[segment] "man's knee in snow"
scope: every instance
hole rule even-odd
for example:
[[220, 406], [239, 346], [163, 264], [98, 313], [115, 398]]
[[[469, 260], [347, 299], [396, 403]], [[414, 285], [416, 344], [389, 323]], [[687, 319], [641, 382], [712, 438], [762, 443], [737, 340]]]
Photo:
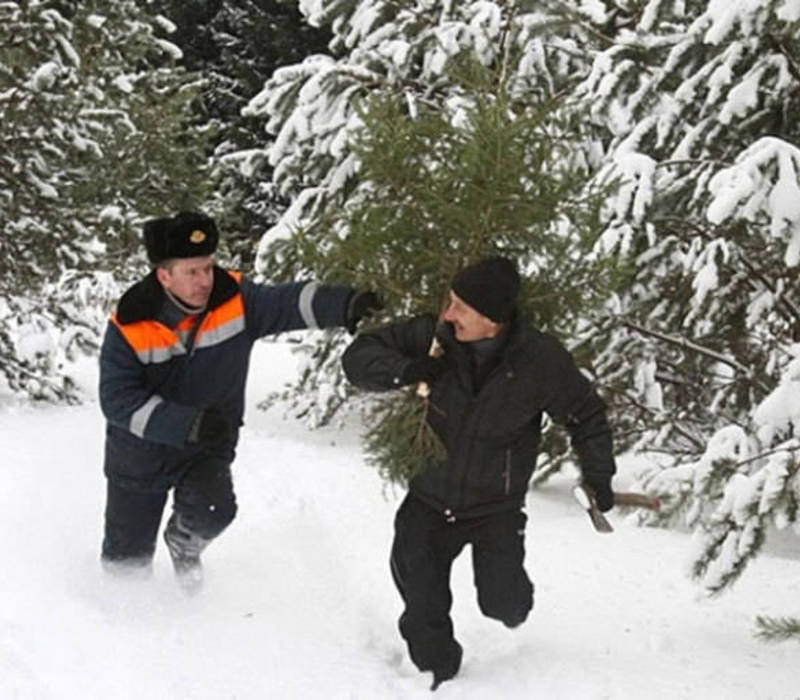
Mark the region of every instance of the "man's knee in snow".
[[509, 591], [505, 591], [504, 595], [493, 596], [479, 595], [478, 602], [482, 613], [489, 618], [498, 620], [508, 627], [513, 628], [522, 624], [527, 618], [533, 606], [533, 586], [529, 584], [515, 596], [511, 595]]

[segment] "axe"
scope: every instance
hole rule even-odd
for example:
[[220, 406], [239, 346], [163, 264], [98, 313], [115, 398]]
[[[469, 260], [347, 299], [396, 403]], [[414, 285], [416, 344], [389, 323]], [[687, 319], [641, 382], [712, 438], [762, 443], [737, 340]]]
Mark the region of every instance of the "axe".
[[[590, 487], [580, 484], [573, 488], [573, 495], [575, 499], [587, 513], [596, 531], [602, 533], [611, 533], [613, 529], [610, 523], [598, 507], [593, 492]], [[614, 492], [614, 506], [629, 506], [645, 508], [651, 510], [659, 510], [661, 505], [659, 499], [642, 493]]]

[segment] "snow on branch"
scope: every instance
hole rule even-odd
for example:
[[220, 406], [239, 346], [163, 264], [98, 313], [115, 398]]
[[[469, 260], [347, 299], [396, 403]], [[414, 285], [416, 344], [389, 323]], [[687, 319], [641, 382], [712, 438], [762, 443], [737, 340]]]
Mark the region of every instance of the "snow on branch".
[[[276, 241], [290, 238], [297, 229], [308, 223], [308, 213], [316, 199], [324, 192], [321, 188], [305, 188], [294, 200], [291, 205], [278, 222], [261, 237], [257, 252], [257, 259], [261, 260], [266, 254], [271, 244]], [[259, 268], [258, 272], [267, 272]]]
[[710, 181], [708, 187], [712, 195], [712, 200], [707, 210], [707, 219], [717, 225], [727, 220], [739, 218], [755, 222], [761, 217], [766, 217], [770, 223], [769, 232], [772, 237], [779, 239], [788, 239], [784, 262], [792, 268], [800, 262], [800, 181], [797, 176], [800, 165], [800, 149], [783, 140], [773, 137], [764, 137], [759, 139], [738, 156], [734, 165], [718, 172]]
[[[284, 103], [291, 91], [297, 91], [303, 82], [320, 71], [332, 68], [336, 64], [333, 58], [323, 55], [312, 55], [304, 59], [301, 63], [283, 67], [276, 69], [271, 77], [265, 84], [261, 92], [254, 96], [242, 110], [242, 116], [271, 115], [283, 111]], [[295, 106], [292, 102], [285, 106], [289, 111]], [[273, 132], [278, 129], [267, 126], [268, 130]]]
[[59, 63], [52, 61], [47, 61], [38, 67], [34, 72], [29, 80], [28, 85], [32, 90], [39, 92], [45, 92], [51, 89], [63, 71]]
[[781, 531], [792, 524], [799, 535], [798, 508], [800, 501], [800, 440], [797, 436], [800, 426], [800, 346], [792, 350], [795, 358], [786, 368], [779, 386], [766, 397], [751, 415], [755, 435], [741, 426], [729, 425], [717, 431], [708, 442], [705, 452], [698, 461], [659, 473], [650, 480], [649, 488], [655, 492], [676, 492], [676, 484], [683, 493], [691, 492], [691, 507], [686, 516], [686, 523], [695, 529], [692, 572], [710, 594], [719, 593], [738, 579], [749, 561], [757, 555], [766, 539], [769, 525]]
[[780, 19], [788, 23], [795, 22], [800, 20], [800, 0], [784, 0], [784, 1], [777, 11], [776, 16]]
[[777, 435], [791, 433], [800, 435], [800, 344], [795, 344], [788, 349], [793, 358], [784, 369], [779, 383], [760, 403], [754, 410], [753, 418], [758, 428], [758, 438], [764, 444], [771, 444]]
[[174, 60], [179, 62], [183, 57], [183, 52], [177, 45], [169, 41], [155, 37], [152, 40], [154, 44], [158, 46], [163, 52], [165, 54]]
[[780, 529], [797, 520], [798, 453], [800, 444], [795, 438], [783, 444], [779, 450], [772, 451], [758, 470], [750, 474], [736, 472], [728, 479], [716, 508], [697, 531], [695, 541], [697, 553], [693, 567], [693, 575], [700, 580], [710, 594], [717, 594], [730, 585], [740, 576], [749, 560], [757, 555], [766, 539], [766, 528], [770, 523]]
[[648, 208], [653, 200], [654, 180], [656, 168], [656, 161], [644, 154], [635, 152], [632, 148], [626, 145], [617, 152], [614, 157], [614, 170], [622, 176], [621, 184], [615, 198], [616, 202], [615, 206], [617, 218], [626, 219], [629, 210], [633, 221], [637, 225], [643, 221]]
[[691, 341], [686, 338], [647, 328], [639, 324], [632, 321], [623, 319], [620, 323], [627, 328], [643, 335], [658, 339], [670, 344], [678, 346], [706, 356], [731, 367], [749, 377], [753, 375], [752, 369], [737, 362], [735, 358], [709, 349]]
[[710, 0], [706, 12], [697, 19], [689, 29], [690, 34], [702, 34], [705, 43], [717, 45], [726, 40], [738, 27], [743, 35], [753, 34], [754, 27], [764, 22], [769, 9], [769, 3], [752, 2], [751, 0]]

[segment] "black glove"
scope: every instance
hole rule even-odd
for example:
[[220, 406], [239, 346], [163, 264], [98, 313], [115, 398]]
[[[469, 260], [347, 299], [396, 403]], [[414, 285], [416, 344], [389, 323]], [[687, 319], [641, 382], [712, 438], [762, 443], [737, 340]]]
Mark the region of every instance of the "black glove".
[[611, 510], [614, 505], [614, 495], [611, 486], [611, 481], [610, 477], [594, 476], [588, 478], [584, 477], [583, 481], [585, 485], [589, 487], [594, 496], [595, 501], [600, 511], [605, 512]]
[[188, 441], [194, 443], [211, 443], [216, 442], [228, 437], [230, 433], [230, 424], [220, 411], [214, 408], [207, 408], [202, 411], [192, 427]]
[[345, 326], [350, 334], [354, 334], [359, 323], [363, 318], [370, 317], [376, 312], [384, 308], [384, 304], [375, 292], [369, 291], [354, 291], [349, 298], [345, 314]]
[[410, 360], [404, 367], [401, 373], [400, 379], [403, 384], [409, 384], [421, 382], [431, 384], [437, 379], [444, 369], [444, 361], [440, 358], [428, 356]]

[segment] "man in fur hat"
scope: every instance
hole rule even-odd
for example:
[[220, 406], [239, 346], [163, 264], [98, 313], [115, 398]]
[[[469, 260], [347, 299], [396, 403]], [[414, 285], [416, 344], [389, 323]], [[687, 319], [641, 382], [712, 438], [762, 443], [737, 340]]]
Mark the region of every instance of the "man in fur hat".
[[201, 213], [184, 212], [144, 223], [144, 240], [152, 272], [125, 292], [108, 324], [100, 355], [100, 404], [107, 421], [104, 469], [107, 480], [107, 497], [101, 559], [107, 571], [150, 571], [161, 518], [170, 489], [173, 494], [173, 509], [163, 534], [180, 583], [191, 593], [202, 583], [201, 552], [233, 519], [237, 509], [230, 472], [244, 410], [244, 393], [251, 347], [259, 337], [297, 329], [345, 326], [353, 333], [360, 319], [380, 306], [374, 293], [308, 282], [262, 285], [213, 264], [219, 235], [214, 221]]
[[[449, 303], [439, 324], [434, 316], [419, 317], [358, 335], [341, 358], [349, 380], [363, 389], [382, 390], [423, 382], [429, 386], [427, 422], [446, 448], [446, 459], [425, 464], [410, 483], [409, 490], [396, 515], [390, 570], [406, 607], [398, 623], [413, 662], [421, 671], [433, 671], [433, 689], [459, 672], [463, 650], [455, 638], [450, 613], [452, 598], [449, 582], [452, 563], [466, 544], [471, 544], [474, 576], [480, 611], [512, 628], [524, 622], [533, 605], [533, 586], [524, 568], [525, 497], [537, 457], [543, 411], [568, 430], [582, 470], [584, 485], [591, 489], [601, 511], [613, 507], [611, 480], [616, 468], [604, 404], [559, 341], [523, 321], [515, 305], [520, 282], [515, 265], [508, 258], [491, 257], [464, 268], [452, 280]], [[438, 358], [428, 355], [435, 336], [443, 352]]]

